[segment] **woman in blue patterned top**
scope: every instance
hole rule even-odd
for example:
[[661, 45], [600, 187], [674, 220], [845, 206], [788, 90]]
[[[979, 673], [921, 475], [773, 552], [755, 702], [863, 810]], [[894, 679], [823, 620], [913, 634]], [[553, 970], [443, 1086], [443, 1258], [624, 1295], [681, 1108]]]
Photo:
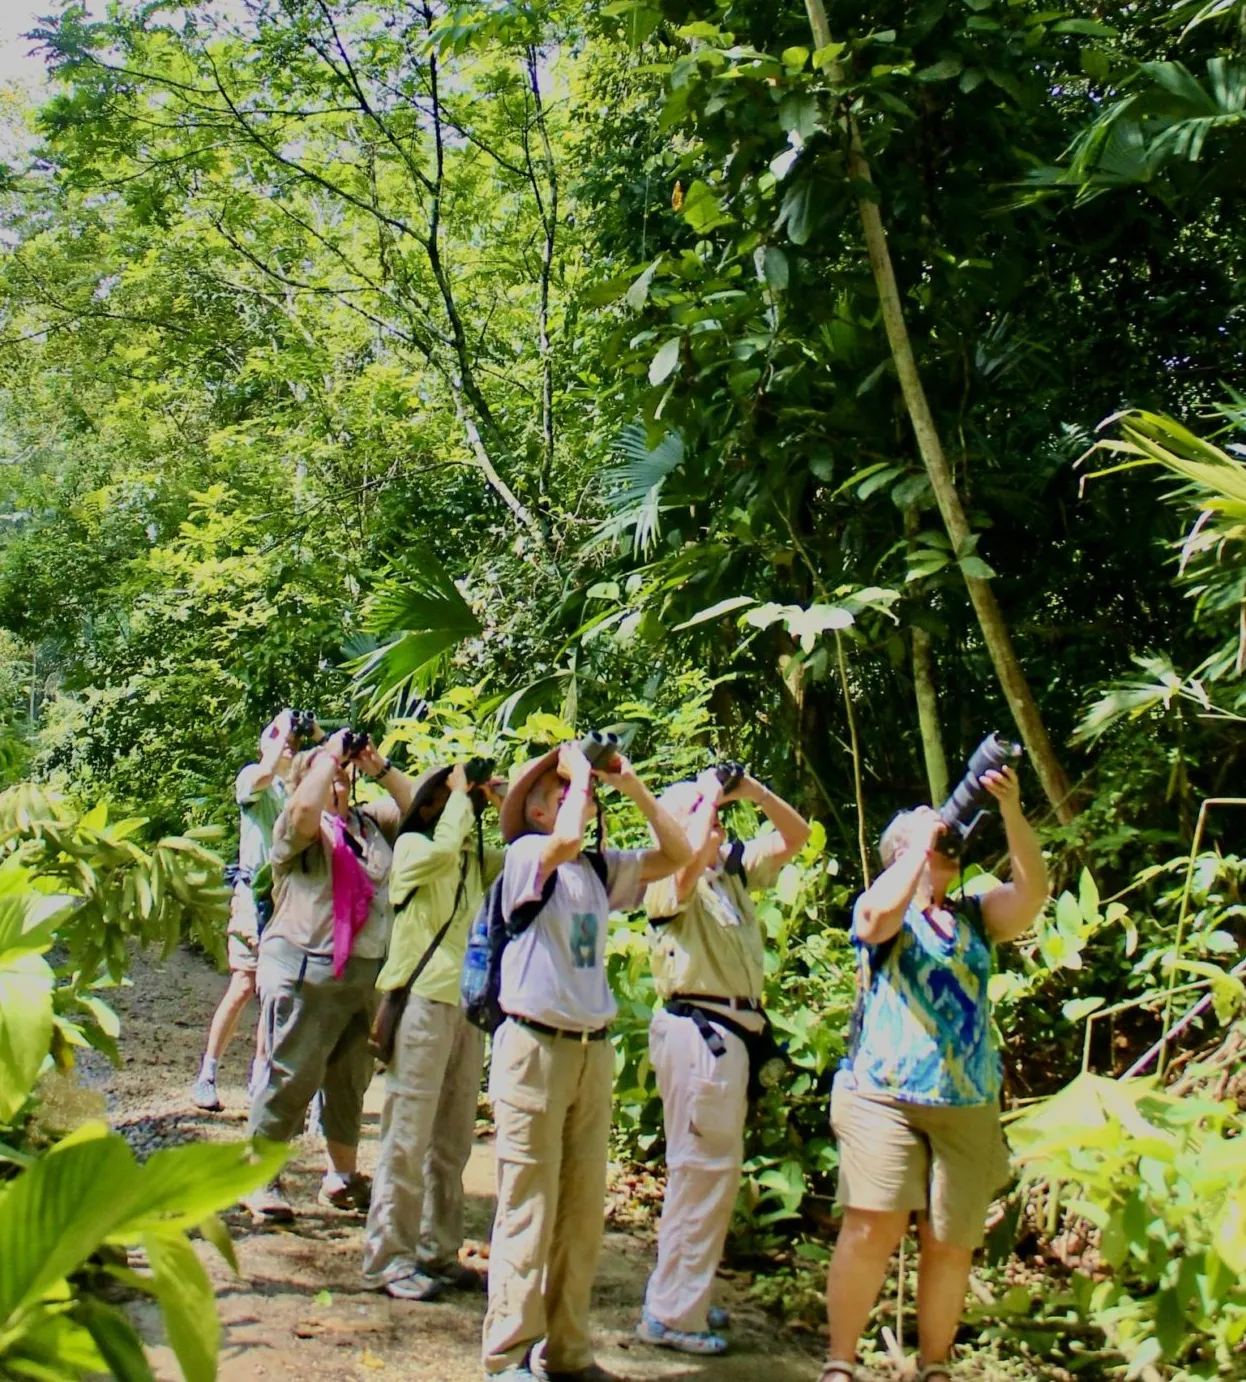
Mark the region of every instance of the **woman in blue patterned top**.
[[879, 845], [884, 871], [855, 904], [852, 935], [862, 964], [863, 998], [854, 1047], [835, 1079], [831, 1116], [840, 1151], [839, 1198], [845, 1215], [828, 1277], [829, 1357], [821, 1382], [852, 1379], [858, 1342], [912, 1212], [919, 1215], [920, 1256], [918, 1298], [919, 1378], [947, 1380], [950, 1351], [962, 1311], [973, 1252], [983, 1241], [986, 1210], [1008, 1175], [1008, 1158], [1000, 1124], [1001, 1067], [992, 1032], [988, 995], [994, 945], [1026, 932], [1047, 899], [1047, 875], [1037, 836], [1023, 814], [1016, 774], [1006, 768], [981, 779], [999, 803], [1011, 856], [1011, 881], [972, 898], [946, 896], [959, 864], [934, 848], [944, 824], [930, 807], [900, 814], [888, 826]]

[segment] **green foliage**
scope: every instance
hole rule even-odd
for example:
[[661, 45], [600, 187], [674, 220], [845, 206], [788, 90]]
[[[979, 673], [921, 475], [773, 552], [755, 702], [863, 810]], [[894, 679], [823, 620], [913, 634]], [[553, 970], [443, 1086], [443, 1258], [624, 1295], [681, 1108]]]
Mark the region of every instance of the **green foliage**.
[[1225, 1105], [1194, 1097], [1173, 1097], [1145, 1081], [1123, 1083], [1083, 1074], [1062, 1092], [1010, 1125], [1010, 1137], [1025, 1183], [1046, 1182], [1069, 1215], [1089, 1222], [1097, 1230], [1096, 1271], [1084, 1268], [1072, 1277], [1070, 1301], [1128, 1363], [1127, 1377], [1138, 1377], [1147, 1366], [1166, 1361], [1194, 1377], [1230, 1364], [1246, 1334], [1246, 1132], [1242, 1119]]
[[[95, 1045], [116, 1059], [117, 1018], [100, 993], [120, 983], [128, 966], [130, 944], [158, 944], [166, 956], [187, 933], [211, 954], [223, 959], [224, 922], [228, 914], [229, 891], [221, 883], [221, 860], [205, 845], [220, 834], [208, 826], [146, 846], [140, 843], [145, 820], [131, 817], [110, 823], [104, 804], [84, 813], [67, 798], [24, 783], [0, 794], [0, 897], [8, 911], [0, 949], [18, 969], [4, 978], [6, 990], [15, 989], [13, 1016], [2, 1019], [5, 1032], [24, 1030], [30, 1059], [38, 1051], [37, 1069], [50, 1048], [60, 1064], [72, 1063], [72, 1046]], [[54, 971], [42, 958], [54, 936], [58, 947]], [[0, 1096], [0, 1119], [17, 1112]], [[16, 1086], [21, 1089], [27, 1065], [21, 1061]], [[36, 994], [40, 1017], [33, 1024]]]
[[[123, 1138], [99, 1123], [87, 1123], [37, 1156], [2, 1148], [19, 1169], [0, 1189], [0, 1375], [16, 1378], [84, 1378], [106, 1372], [127, 1382], [153, 1377], [129, 1319], [71, 1281], [102, 1248], [142, 1247], [151, 1265], [150, 1275], [108, 1265], [111, 1275], [159, 1299], [172, 1347], [188, 1382], [212, 1382], [220, 1335], [211, 1283], [185, 1234], [196, 1228], [236, 1267], [227, 1234], [215, 1215], [277, 1172], [287, 1152], [278, 1145], [257, 1153], [244, 1144], [205, 1144], [162, 1150], [140, 1166]], [[82, 1044], [82, 1029], [62, 1013], [88, 1015], [98, 1024], [96, 1042], [111, 1047], [117, 1019], [92, 990], [105, 963], [120, 977], [128, 934], [147, 939], [140, 925], [128, 931], [104, 900], [127, 884], [158, 890], [146, 918], [171, 947], [182, 915], [207, 912], [202, 889], [193, 893], [177, 855], [205, 853], [193, 840], [165, 840], [148, 856], [128, 840], [140, 822], [123, 822], [109, 833], [103, 808], [80, 818], [66, 805], [23, 786], [0, 796], [0, 811], [8, 818], [0, 874], [0, 1132], [20, 1131], [34, 1102], [37, 1078], [71, 1038]], [[157, 899], [162, 886], [187, 895], [184, 903], [166, 906]], [[44, 957], [54, 946], [70, 960], [54, 970]]]

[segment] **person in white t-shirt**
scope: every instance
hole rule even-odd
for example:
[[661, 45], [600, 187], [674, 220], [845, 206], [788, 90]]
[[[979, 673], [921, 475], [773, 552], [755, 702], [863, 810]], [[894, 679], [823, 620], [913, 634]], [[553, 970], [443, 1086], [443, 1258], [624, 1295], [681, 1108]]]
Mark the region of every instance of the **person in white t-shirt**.
[[[235, 799], [240, 809], [239, 851], [227, 935], [230, 982], [213, 1016], [198, 1077], [191, 1094], [195, 1106], [213, 1113], [223, 1108], [215, 1085], [219, 1062], [236, 1029], [242, 1013], [255, 994], [260, 924], [251, 882], [270, 856], [273, 826], [284, 805], [287, 796], [286, 783], [297, 740], [292, 732], [292, 712], [285, 709], [266, 727], [260, 738], [260, 761], [246, 764], [235, 781]], [[254, 1085], [255, 1074], [265, 1058], [263, 1027], [257, 1027], [255, 1058], [249, 1085]]]
[[[607, 1030], [617, 1008], [604, 971], [609, 912], [639, 906], [645, 886], [676, 871], [692, 857], [683, 832], [621, 755], [595, 770], [578, 744], [566, 744], [519, 768], [502, 803], [499, 822], [506, 849], [501, 906], [508, 922], [525, 909], [536, 913], [527, 929], [509, 942], [502, 959], [500, 1001], [507, 1018], [494, 1036], [490, 1081], [496, 1128], [497, 1205], [489, 1257], [489, 1300], [481, 1349], [486, 1375], [512, 1382], [533, 1382], [537, 1363], [548, 1382], [592, 1382], [607, 1377], [593, 1362], [588, 1305], [603, 1233], [607, 1158], [614, 1066]], [[643, 850], [605, 850], [595, 863], [584, 853], [584, 833], [595, 812], [594, 777], [628, 795], [651, 825], [658, 848]]]

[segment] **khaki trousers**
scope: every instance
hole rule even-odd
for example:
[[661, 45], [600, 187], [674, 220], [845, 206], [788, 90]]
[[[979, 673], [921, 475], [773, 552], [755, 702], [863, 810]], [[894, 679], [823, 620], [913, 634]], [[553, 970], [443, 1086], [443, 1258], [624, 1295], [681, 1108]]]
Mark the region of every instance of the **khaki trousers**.
[[483, 1060], [483, 1033], [467, 1021], [460, 1007], [412, 995], [409, 999], [395, 1035], [394, 1055], [387, 1068], [378, 1160], [364, 1242], [363, 1279], [373, 1289], [418, 1270], [434, 1275], [438, 1268], [454, 1266], [463, 1240], [463, 1172], [471, 1152]]
[[658, 1261], [646, 1287], [645, 1310], [668, 1328], [691, 1332], [705, 1332], [715, 1278], [738, 1193], [743, 1157], [749, 1069], [747, 1048], [737, 1036], [716, 1025], [727, 1051], [715, 1058], [692, 1019], [659, 1012], [650, 1028], [650, 1054], [663, 1104], [668, 1174], [658, 1238]]
[[351, 957], [341, 978], [333, 978], [331, 956], [314, 954], [276, 936], [263, 941], [256, 975], [269, 1059], [251, 1104], [248, 1134], [286, 1143], [302, 1133], [308, 1107], [319, 1090], [321, 1097], [319, 1121], [325, 1139], [353, 1147], [359, 1143], [364, 1098], [376, 1064], [367, 1045], [380, 960]]
[[497, 1205], [489, 1258], [489, 1304], [484, 1324], [482, 1350], [485, 1373], [492, 1375], [523, 1364], [532, 1347], [545, 1338], [543, 1365], [551, 1372], [576, 1372], [593, 1362], [589, 1323], [591, 1291], [604, 1231], [604, 1207], [614, 1062], [610, 1041], [583, 1042], [543, 1035], [508, 1020], [494, 1037], [490, 1085], [496, 1122]]

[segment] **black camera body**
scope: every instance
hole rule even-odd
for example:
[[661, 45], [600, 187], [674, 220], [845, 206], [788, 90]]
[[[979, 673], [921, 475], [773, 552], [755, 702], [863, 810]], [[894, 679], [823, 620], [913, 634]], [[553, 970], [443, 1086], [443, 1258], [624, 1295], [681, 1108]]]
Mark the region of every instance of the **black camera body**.
[[618, 735], [612, 732], [594, 730], [583, 736], [579, 742], [579, 747], [592, 766], [610, 771], [612, 764], [620, 754], [621, 741]]
[[965, 774], [938, 811], [946, 827], [934, 846], [942, 853], [953, 858], [961, 856], [985, 815], [985, 809], [991, 798], [980, 778], [989, 771], [999, 771], [1018, 762], [1023, 752], [1022, 746], [993, 732], [981, 742], [969, 759]]

